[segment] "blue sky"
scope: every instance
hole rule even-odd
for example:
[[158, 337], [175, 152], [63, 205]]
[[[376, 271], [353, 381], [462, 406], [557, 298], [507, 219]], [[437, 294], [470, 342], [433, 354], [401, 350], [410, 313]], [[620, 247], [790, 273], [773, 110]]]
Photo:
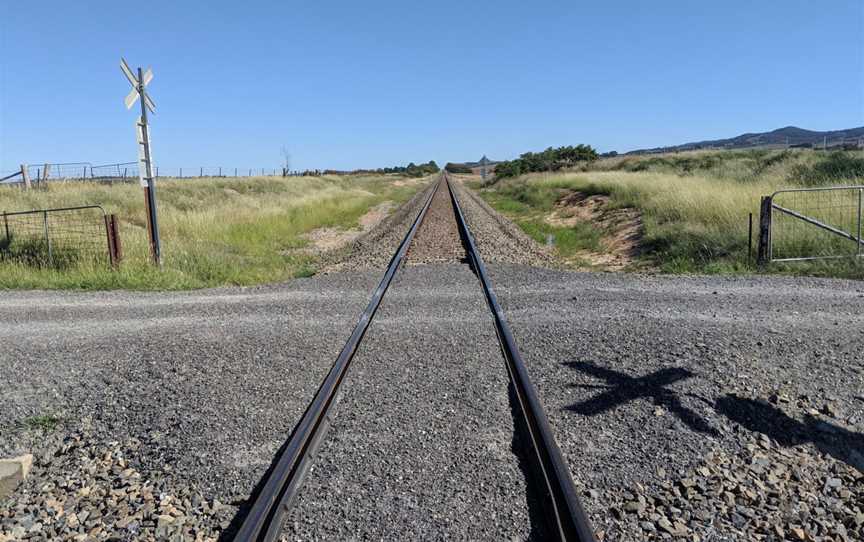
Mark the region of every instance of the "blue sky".
[[864, 4], [861, 0], [635, 1], [472, 1], [260, 2], [256, 1], [146, 2], [146, 14], [138, 14], [138, 2], [118, 0], [85, 2], [1, 0], [0, 9], [0, 172], [27, 163], [88, 161], [96, 164], [135, 160], [134, 115], [121, 104], [129, 88], [117, 65], [121, 55], [133, 65], [153, 66], [152, 94], [158, 108], [152, 126], [155, 162], [162, 166], [279, 167], [283, 144], [290, 149], [293, 169], [374, 167], [434, 160], [504, 159], [552, 145], [588, 143], [601, 150], [624, 150], [767, 130], [789, 125], [821, 130], [864, 125]]

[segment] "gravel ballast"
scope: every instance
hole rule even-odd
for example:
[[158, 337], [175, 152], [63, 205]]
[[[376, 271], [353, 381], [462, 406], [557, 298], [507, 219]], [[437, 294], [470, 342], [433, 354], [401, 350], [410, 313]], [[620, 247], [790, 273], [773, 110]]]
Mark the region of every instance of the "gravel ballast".
[[507, 375], [488, 310], [470, 268], [455, 263], [404, 267], [396, 277], [354, 361], [331, 428], [285, 527], [287, 540], [364, 540], [525, 539], [532, 527], [526, 499], [526, 481], [513, 450], [513, 422], [507, 392]]
[[408, 252], [406, 266], [398, 272], [355, 358], [329, 434], [285, 526], [287, 540], [388, 539], [525, 539], [531, 532], [526, 481], [517, 456], [513, 453], [514, 425], [508, 397], [508, 377], [491, 318], [477, 279], [464, 262], [465, 257], [447, 187], [441, 184]]

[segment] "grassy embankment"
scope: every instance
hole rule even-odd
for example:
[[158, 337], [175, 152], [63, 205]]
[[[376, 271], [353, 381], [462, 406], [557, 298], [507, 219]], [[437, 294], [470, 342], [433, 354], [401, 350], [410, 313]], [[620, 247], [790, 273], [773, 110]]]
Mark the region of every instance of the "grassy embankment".
[[[756, 249], [760, 197], [781, 188], [792, 187], [861, 184], [864, 177], [864, 154], [859, 151], [828, 154], [811, 151], [703, 151], [655, 156], [619, 157], [599, 160], [575, 172], [536, 174], [502, 180], [482, 189], [480, 193], [492, 206], [514, 220], [530, 235], [542, 243], [548, 235], [554, 235], [557, 252], [565, 258], [583, 251], [602, 251], [601, 237], [606, 233], [594, 225], [585, 223], [563, 228], [550, 225], [544, 219], [553, 209], [556, 202], [568, 191], [609, 195], [609, 208], [635, 208], [641, 211], [644, 227], [641, 256], [631, 267], [637, 268], [649, 266], [670, 273], [733, 273], [755, 271], [755, 265], [748, 260], [748, 213], [754, 213], [754, 254]], [[864, 278], [864, 262], [859, 259], [771, 265], [769, 270], [786, 273], [858, 278]], [[801, 253], [821, 243], [836, 241], [810, 227], [815, 233], [809, 238], [775, 240], [787, 244], [774, 248]]]
[[64, 269], [28, 265], [0, 259], [0, 288], [26, 288], [135, 289], [144, 290], [185, 289], [227, 285], [251, 285], [308, 275], [315, 271], [316, 256], [298, 249], [308, 244], [303, 234], [322, 227], [346, 229], [356, 227], [359, 219], [373, 206], [385, 201], [404, 202], [422, 185], [416, 182], [393, 183], [403, 178], [391, 176], [327, 176], [316, 177], [171, 180], [159, 181], [157, 191], [164, 268], [157, 270], [150, 264], [142, 190], [137, 184], [109, 185], [90, 183], [49, 184], [46, 190], [23, 191], [13, 187], [0, 187], [0, 208], [10, 211], [92, 204], [101, 204], [108, 213], [116, 213], [120, 219], [124, 261], [118, 270], [110, 270], [106, 265], [80, 262]]

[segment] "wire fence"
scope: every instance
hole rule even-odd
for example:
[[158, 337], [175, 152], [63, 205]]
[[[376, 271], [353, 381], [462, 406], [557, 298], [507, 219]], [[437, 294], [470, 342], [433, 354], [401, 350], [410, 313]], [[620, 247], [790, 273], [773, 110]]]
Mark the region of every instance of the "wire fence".
[[[22, 171], [26, 171], [29, 182], [33, 185], [49, 182], [91, 181], [98, 182], [137, 182], [139, 178], [139, 169], [138, 162], [129, 162], [95, 165], [88, 162], [75, 162], [71, 163], [48, 163], [37, 165], [27, 165], [20, 169], [0, 172], [0, 184], [26, 184]], [[260, 168], [213, 166], [181, 167], [165, 167], [155, 166], [153, 173], [156, 178], [188, 179], [199, 178], [266, 177], [285, 176], [314, 176], [321, 175], [322, 171], [314, 170], [296, 171], [283, 168]]]
[[65, 268], [85, 262], [100, 264], [112, 263], [113, 256], [110, 250], [110, 240], [108, 236], [108, 222], [104, 211], [99, 205], [67, 208], [32, 210], [0, 213], [0, 260], [15, 261], [27, 265], [41, 267]]
[[782, 190], [769, 197], [770, 210], [769, 231], [769, 243], [770, 251], [767, 257], [772, 261], [788, 261], [855, 257], [864, 256], [864, 186]]

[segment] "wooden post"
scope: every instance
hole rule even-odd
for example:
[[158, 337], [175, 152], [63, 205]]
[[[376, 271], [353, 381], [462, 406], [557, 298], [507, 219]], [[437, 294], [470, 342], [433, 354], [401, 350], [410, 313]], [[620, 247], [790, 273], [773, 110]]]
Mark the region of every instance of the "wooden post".
[[8, 249], [11, 244], [11, 240], [8, 221], [8, 217], [5, 211], [3, 213], [4, 224], [5, 236], [5, 248]]
[[21, 170], [23, 178], [24, 183], [24, 187], [27, 191], [31, 188], [31, 184], [29, 176], [27, 164], [21, 164]]
[[748, 256], [747, 261], [748, 265], [752, 265], [752, 252], [753, 230], [753, 215], [752, 211], [749, 215], [748, 241]]
[[122, 248], [119, 233], [119, 221], [114, 213], [105, 217], [106, 230], [110, 263], [113, 268], [117, 268], [122, 259]]
[[773, 198], [770, 196], [766, 196], [761, 199], [759, 230], [759, 240], [757, 256], [757, 263], [761, 268], [771, 261], [771, 225]]
[[45, 240], [47, 248], [48, 257], [49, 265], [53, 265], [53, 256], [52, 245], [50, 237], [48, 219], [48, 215], [47, 211], [43, 211], [43, 225]]
[[118, 265], [121, 262], [123, 258], [121, 238], [119, 232], [119, 220], [116, 215], [112, 214], [111, 217], [110, 223], [112, 231], [114, 243], [115, 260]]

